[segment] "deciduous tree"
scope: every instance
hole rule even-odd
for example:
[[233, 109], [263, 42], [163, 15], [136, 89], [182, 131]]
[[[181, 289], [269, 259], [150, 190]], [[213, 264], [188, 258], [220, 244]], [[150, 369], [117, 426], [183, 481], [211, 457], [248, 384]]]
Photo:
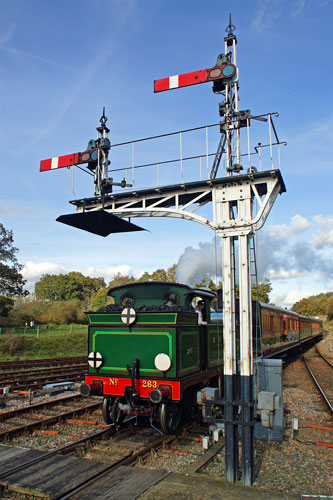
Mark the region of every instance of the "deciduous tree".
[[16, 255], [18, 248], [14, 247], [13, 232], [5, 229], [5, 228], [0, 222], [0, 295], [7, 297], [28, 295], [28, 292], [23, 288], [26, 282], [20, 272], [23, 266], [19, 264]]
[[252, 287], [252, 299], [254, 300], [258, 300], [261, 302], [265, 303], [269, 303], [269, 295], [272, 290], [271, 282], [266, 278], [265, 278], [263, 282], [256, 285]]
[[105, 286], [105, 282], [103, 278], [92, 278], [84, 276], [81, 272], [71, 272], [67, 274], [54, 275], [46, 274], [35, 284], [35, 294], [38, 299], [45, 299], [53, 301], [66, 300], [78, 300], [82, 301], [88, 299], [97, 291]]
[[143, 281], [143, 282], [147, 281], [168, 282], [176, 282], [175, 276], [176, 272], [176, 269], [177, 265], [175, 264], [169, 268], [166, 269], [162, 268], [156, 270], [151, 273], [145, 272], [142, 274], [138, 281]]

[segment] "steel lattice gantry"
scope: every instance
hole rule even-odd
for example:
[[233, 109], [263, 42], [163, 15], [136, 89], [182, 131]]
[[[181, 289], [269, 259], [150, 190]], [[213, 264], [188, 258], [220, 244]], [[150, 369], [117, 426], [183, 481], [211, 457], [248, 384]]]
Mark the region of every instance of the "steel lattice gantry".
[[[70, 203], [76, 206], [76, 214], [72, 214], [60, 216], [57, 220], [74, 227], [105, 236], [112, 233], [127, 231], [143, 230], [144, 229], [126, 220], [135, 217], [169, 217], [185, 219], [205, 225], [218, 232], [219, 236], [224, 237], [229, 230], [238, 230], [244, 233], [248, 231], [252, 233], [263, 225], [278, 194], [286, 191], [279, 169], [257, 173], [227, 177], [176, 185], [172, 185], [128, 192], [114, 193], [100, 197], [94, 197], [71, 201]], [[200, 209], [210, 203], [212, 204], [212, 215], [208, 218], [198, 213]], [[256, 200], [258, 209], [253, 215], [253, 205]]]

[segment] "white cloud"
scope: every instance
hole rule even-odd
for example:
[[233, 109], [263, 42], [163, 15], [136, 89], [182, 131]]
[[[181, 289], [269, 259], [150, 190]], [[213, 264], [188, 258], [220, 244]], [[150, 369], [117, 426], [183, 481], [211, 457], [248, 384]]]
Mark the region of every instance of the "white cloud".
[[320, 229], [317, 233], [312, 236], [312, 242], [313, 246], [317, 249], [322, 249], [326, 247], [333, 248], [333, 216], [330, 215], [326, 216], [322, 216], [321, 214], [316, 216], [312, 217], [313, 221], [318, 225]]
[[68, 271], [63, 267], [58, 265], [47, 261], [39, 263], [33, 263], [32, 261], [28, 261], [24, 266], [22, 270], [22, 274], [24, 278], [29, 281], [37, 281], [44, 274], [55, 274], [57, 275], [62, 273], [66, 273]]
[[312, 239], [312, 243], [316, 249], [322, 249], [326, 247], [329, 247], [333, 249], [333, 229], [326, 233], [324, 231], [320, 231], [315, 235], [314, 235]]
[[[74, 270], [72, 269], [67, 269], [64, 267], [48, 261], [37, 263], [30, 261], [28, 261], [24, 266], [21, 272], [25, 280], [27, 280], [26, 288], [30, 291], [34, 291], [35, 282], [39, 281], [43, 274], [51, 274], [53, 275], [66, 274]], [[95, 277], [103, 277], [107, 283], [113, 279], [114, 275], [118, 274], [125, 275], [132, 273], [132, 269], [131, 266], [125, 264], [117, 266], [103, 268], [95, 268], [91, 266], [85, 269], [75, 270], [81, 272], [84, 276]]]
[[128, 275], [132, 273], [132, 269], [131, 266], [124, 264], [126, 265], [120, 265], [113, 267], [108, 267], [104, 269], [99, 268], [95, 268], [91, 266], [86, 269], [87, 270], [82, 271], [83, 274], [90, 277], [103, 277], [107, 283], [108, 282], [111, 281], [115, 275], [119, 273], [120, 274], [124, 276]]
[[312, 224], [305, 218], [298, 214], [297, 214], [292, 217], [289, 225], [285, 224], [281, 224], [268, 227], [267, 231], [270, 237], [289, 240], [292, 237], [308, 229]]
[[314, 294], [311, 290], [305, 291], [301, 291], [297, 290], [295, 291], [290, 291], [285, 293], [275, 294], [274, 295], [274, 290], [271, 294], [270, 298], [271, 302], [275, 304], [280, 307], [286, 307], [289, 309], [291, 308], [293, 304], [294, 304], [303, 298], [309, 297], [310, 296]]
[[59, 265], [47, 261], [39, 263], [35, 263], [29, 260], [22, 269], [21, 273], [27, 282], [27, 283], [25, 288], [32, 292], [34, 291], [34, 287], [36, 282], [41, 278], [43, 274], [54, 274], [58, 275], [59, 274], [69, 272], [65, 268]]
[[313, 215], [312, 219], [315, 223], [324, 228], [331, 227], [333, 228], [333, 215], [330, 215], [324, 216], [321, 214], [318, 215], [314, 216]]
[[278, 269], [268, 269], [267, 273], [268, 275], [269, 280], [280, 279], [284, 280], [289, 279], [296, 278], [300, 277], [303, 273], [301, 271], [294, 269], [285, 269], [282, 268]]

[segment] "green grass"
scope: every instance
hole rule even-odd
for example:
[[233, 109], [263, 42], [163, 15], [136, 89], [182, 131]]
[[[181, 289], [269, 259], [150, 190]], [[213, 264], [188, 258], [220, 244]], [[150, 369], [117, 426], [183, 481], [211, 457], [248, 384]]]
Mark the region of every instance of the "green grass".
[[77, 333], [61, 333], [52, 331], [49, 333], [44, 333], [37, 338], [36, 334], [28, 334], [22, 335], [12, 334], [0, 335], [0, 357], [1, 361], [6, 361], [30, 359], [52, 358], [78, 356], [83, 356], [88, 354], [88, 336], [87, 332]]

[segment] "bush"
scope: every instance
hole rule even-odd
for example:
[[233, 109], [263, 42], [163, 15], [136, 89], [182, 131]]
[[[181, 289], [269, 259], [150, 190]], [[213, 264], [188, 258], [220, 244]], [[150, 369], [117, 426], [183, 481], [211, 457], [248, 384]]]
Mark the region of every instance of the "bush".
[[33, 321], [36, 325], [41, 324], [54, 324], [87, 323], [87, 317], [84, 313], [84, 306], [82, 302], [74, 300], [53, 302], [44, 300], [37, 300], [33, 298], [18, 298], [15, 302], [14, 308], [9, 313], [7, 318], [2, 318], [1, 326], [22, 326]]
[[47, 303], [43, 314], [41, 318], [41, 323], [52, 324], [60, 324], [83, 323], [87, 323], [87, 317], [84, 313], [82, 303], [74, 300], [68, 301], [51, 302]]
[[25, 338], [21, 335], [10, 334], [6, 334], [1, 338], [0, 347], [0, 352], [7, 355], [14, 356], [19, 356], [24, 350], [26, 346], [27, 342]]

